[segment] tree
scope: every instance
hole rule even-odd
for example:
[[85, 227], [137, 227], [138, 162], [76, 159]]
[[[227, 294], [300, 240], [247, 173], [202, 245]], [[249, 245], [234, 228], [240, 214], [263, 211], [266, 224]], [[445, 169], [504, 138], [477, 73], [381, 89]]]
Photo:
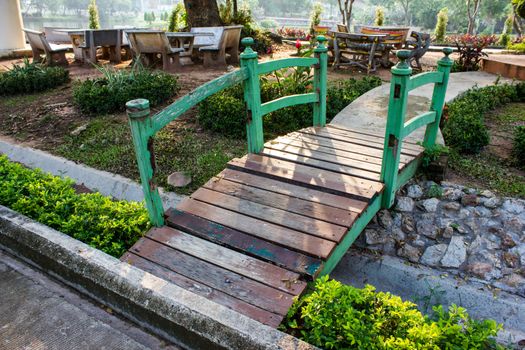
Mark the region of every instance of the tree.
[[468, 22], [467, 33], [470, 34], [475, 34], [476, 28], [476, 20], [480, 9], [481, 1], [482, 0], [467, 0], [467, 10]]
[[173, 9], [169, 17], [168, 26], [168, 30], [169, 32], [173, 32], [177, 31], [181, 28], [186, 26], [186, 15], [185, 11], [184, 6], [182, 3], [178, 3]]
[[89, 28], [92, 29], [99, 29], [100, 27], [99, 22], [99, 18], [98, 9], [96, 4], [96, 0], [91, 0], [91, 1], [88, 8], [89, 18]]
[[408, 26], [411, 25], [410, 8], [411, 3], [412, 5], [413, 0], [397, 0], [397, 1], [401, 6], [403, 10], [404, 14], [404, 24]]
[[339, 9], [341, 14], [343, 23], [347, 28], [350, 33], [351, 30], [350, 26], [351, 22], [351, 19], [353, 7], [355, 0], [338, 0]]
[[515, 13], [522, 18], [525, 18], [525, 0], [512, 0], [512, 3], [514, 10]]
[[219, 13], [218, 5], [216, 0], [184, 0], [185, 10], [186, 8], [187, 20], [189, 27], [199, 27], [222, 26], [222, 22], [220, 18]]
[[444, 7], [438, 14], [436, 27], [434, 33], [436, 42], [443, 43], [445, 40], [446, 31], [448, 22], [448, 8]]
[[375, 18], [374, 24], [377, 26], [383, 26], [384, 22], [384, 10], [381, 6], [377, 6], [379, 7], [376, 7]]

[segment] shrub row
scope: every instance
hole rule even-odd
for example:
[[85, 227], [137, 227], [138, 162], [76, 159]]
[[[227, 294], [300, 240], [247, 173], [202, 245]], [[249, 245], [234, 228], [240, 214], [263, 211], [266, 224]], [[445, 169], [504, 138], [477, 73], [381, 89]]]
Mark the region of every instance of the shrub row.
[[525, 101], [525, 83], [515, 84], [516, 85], [506, 84], [497, 85], [481, 88], [474, 88], [467, 91], [460, 95], [451, 103], [448, 106], [443, 129], [443, 135], [447, 145], [461, 153], [465, 153], [469, 154], [479, 153], [483, 147], [489, 143], [489, 134], [484, 122], [484, 114], [489, 111], [509, 102]]
[[[238, 85], [213, 95], [199, 104], [199, 111], [198, 115], [199, 123], [205, 128], [212, 131], [238, 138], [246, 136], [246, 109], [243, 97], [243, 88]], [[329, 121], [346, 106], [362, 94], [380, 85], [382, 81], [376, 77], [366, 77], [360, 80], [352, 79], [335, 82], [329, 85], [327, 92], [327, 121]], [[282, 109], [271, 113], [264, 116], [263, 123], [265, 135], [283, 134], [312, 125], [313, 116], [312, 105], [299, 105]], [[309, 79], [286, 78], [278, 80], [261, 79], [261, 99], [263, 103], [287, 95], [304, 93], [310, 91], [311, 83]]]
[[288, 331], [313, 345], [326, 349], [413, 349], [428, 350], [451, 349], [504, 349], [493, 339], [502, 327], [492, 320], [477, 321], [469, 317], [465, 309], [452, 305], [447, 312], [442, 306], [434, 307], [432, 317], [425, 316], [411, 303], [389, 293], [377, 292], [369, 285], [362, 289], [342, 284], [325, 276], [315, 282], [314, 291], [298, 300], [289, 311], [285, 324]]
[[43, 91], [65, 84], [69, 81], [69, 72], [61, 67], [53, 67], [45, 66], [35, 63], [31, 63], [25, 58], [23, 65], [14, 65], [9, 71], [0, 74], [0, 95], [2, 96]]
[[7, 156], [0, 156], [0, 204], [8, 207], [35, 220], [118, 258], [136, 242], [149, 227], [149, 222], [146, 210], [140, 203], [113, 200], [98, 193], [80, 194], [75, 191], [72, 180], [58, 177], [35, 170], [28, 169], [19, 164], [8, 161]]

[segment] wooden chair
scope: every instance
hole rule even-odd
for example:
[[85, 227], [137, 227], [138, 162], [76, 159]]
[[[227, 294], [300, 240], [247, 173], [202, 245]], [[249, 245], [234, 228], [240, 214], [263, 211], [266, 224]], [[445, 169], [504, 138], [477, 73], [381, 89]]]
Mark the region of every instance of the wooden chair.
[[132, 49], [136, 57], [140, 57], [143, 61], [145, 65], [151, 65], [155, 63], [158, 55], [160, 55], [163, 63], [163, 70], [168, 71], [180, 67], [180, 53], [185, 50], [182, 48], [175, 48], [171, 47], [167, 38], [165, 32], [152, 30], [146, 31], [141, 31], [132, 30], [126, 31]]
[[347, 26], [344, 24], [337, 24], [337, 31], [341, 33], [349, 33]]
[[71, 50], [71, 45], [66, 45], [50, 44], [47, 40], [44, 33], [27, 29], [23, 29], [27, 37], [29, 43], [31, 47], [33, 55], [33, 62], [42, 62], [41, 54], [45, 54], [45, 63], [48, 64], [58, 63], [61, 64], [67, 64], [68, 62], [65, 55], [68, 50]]
[[199, 52], [203, 53], [204, 65], [205, 67], [222, 65], [223, 66], [227, 65], [226, 58], [226, 53], [229, 53], [231, 63], [239, 63], [239, 43], [242, 26], [228, 26], [223, 28], [222, 33], [219, 40], [215, 45], [203, 46], [199, 48]]
[[420, 70], [423, 68], [420, 63], [420, 59], [425, 55], [429, 48], [431, 44], [431, 38], [430, 34], [426, 33], [416, 32], [415, 31], [411, 33], [411, 37], [415, 39], [406, 42], [406, 47], [412, 51], [409, 58], [409, 62], [412, 68], [416, 68]]
[[[357, 66], [366, 70], [368, 74], [376, 70], [377, 60], [383, 55], [377, 50], [383, 43], [385, 35], [370, 35], [338, 32], [334, 32], [334, 65], [337, 69], [342, 66]], [[345, 54], [351, 57], [344, 57]]]

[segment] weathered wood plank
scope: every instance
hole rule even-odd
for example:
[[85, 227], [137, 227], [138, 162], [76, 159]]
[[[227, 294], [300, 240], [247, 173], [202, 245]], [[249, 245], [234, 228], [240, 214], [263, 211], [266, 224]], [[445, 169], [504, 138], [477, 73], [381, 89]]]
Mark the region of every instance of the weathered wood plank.
[[228, 167], [243, 171], [253, 172], [274, 178], [282, 179], [297, 184], [311, 186], [316, 189], [344, 196], [370, 199], [383, 189], [383, 185], [380, 183], [348, 175], [336, 173], [303, 165], [270, 158], [258, 155], [251, 154], [240, 159], [234, 159], [228, 163]]
[[135, 244], [130, 251], [135, 254], [182, 275], [258, 307], [273, 313], [284, 315], [293, 302], [293, 296], [285, 292], [273, 288], [201, 260], [169, 247], [144, 237]]
[[[366, 129], [348, 128], [348, 127], [337, 124], [331, 124], [333, 123], [325, 125], [329, 128], [339, 129], [344, 131], [355, 132], [360, 133], [366, 135], [370, 135], [384, 138], [386, 133], [382, 132], [373, 130]], [[411, 137], [407, 137], [404, 142], [406, 142], [414, 144], [418, 144], [422, 141], [416, 139], [416, 138]]]
[[322, 267], [322, 263], [320, 260], [286, 248], [230, 228], [218, 223], [190, 214], [186, 212], [171, 208], [166, 213], [166, 220], [167, 224], [196, 236], [231, 248], [246, 254], [278, 265], [287, 269], [298, 273], [311, 280], [317, 276]]
[[239, 198], [205, 188], [200, 188], [190, 196], [193, 199], [246, 215], [261, 220], [272, 223], [311, 235], [338, 243], [346, 233], [348, 228], [318, 220], [313, 219], [297, 214], [257, 203], [252, 201]]
[[147, 233], [147, 237], [151, 239], [198, 258], [269, 286], [294, 295], [301, 294], [306, 286], [306, 283], [299, 280], [299, 274], [289, 271], [285, 269], [235, 251], [199, 238], [170, 227], [166, 226], [159, 228], [153, 228]]
[[277, 159], [291, 162], [320, 169], [328, 170], [332, 172], [344, 174], [378, 182], [380, 179], [380, 173], [368, 171], [358, 168], [356, 168], [326, 161], [320, 160], [306, 156], [299, 155], [269, 148], [265, 148], [260, 154], [266, 156]]
[[315, 219], [320, 220], [347, 227], [351, 226], [357, 216], [354, 212], [333, 207], [278, 193], [269, 191], [235, 182], [226, 180], [225, 178], [215, 177], [206, 183], [203, 187], [219, 192], [225, 193], [240, 198], [250, 200], [254, 202], [295, 213]]
[[352, 198], [344, 197], [321, 191], [281, 181], [239, 171], [231, 169], [224, 169], [217, 177], [231, 181], [241, 183], [253, 187], [277, 193], [293, 198], [303, 199], [315, 203], [320, 203], [327, 206], [337, 208], [354, 212], [358, 214], [362, 212], [368, 205], [367, 201], [357, 200]]
[[243, 314], [262, 323], [272, 327], [278, 327], [282, 321], [283, 316], [264, 310], [220, 291], [181, 275], [175, 272], [132, 253], [128, 252], [121, 257], [121, 260], [140, 269], [174, 284], [191, 292]]
[[191, 199], [186, 199], [179, 203], [177, 209], [190, 213], [246, 233], [284, 246], [290, 249], [302, 252], [315, 257], [326, 259], [335, 246], [333, 242], [299, 232], [283, 227], [256, 219], [234, 212]]

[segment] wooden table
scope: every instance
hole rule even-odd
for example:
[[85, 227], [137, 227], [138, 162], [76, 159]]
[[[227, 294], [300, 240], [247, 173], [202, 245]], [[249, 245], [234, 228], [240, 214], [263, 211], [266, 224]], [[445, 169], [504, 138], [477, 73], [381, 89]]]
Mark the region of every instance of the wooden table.
[[[337, 67], [345, 65], [348, 66], [357, 66], [361, 68], [366, 69], [368, 74], [376, 70], [377, 59], [384, 57], [384, 51], [388, 47], [381, 47], [386, 36], [386, 34], [367, 34], [355, 33], [331, 32], [330, 33], [334, 38], [334, 55], [335, 59], [334, 66]], [[347, 54], [351, 56], [351, 58], [343, 57], [343, 54]]]

